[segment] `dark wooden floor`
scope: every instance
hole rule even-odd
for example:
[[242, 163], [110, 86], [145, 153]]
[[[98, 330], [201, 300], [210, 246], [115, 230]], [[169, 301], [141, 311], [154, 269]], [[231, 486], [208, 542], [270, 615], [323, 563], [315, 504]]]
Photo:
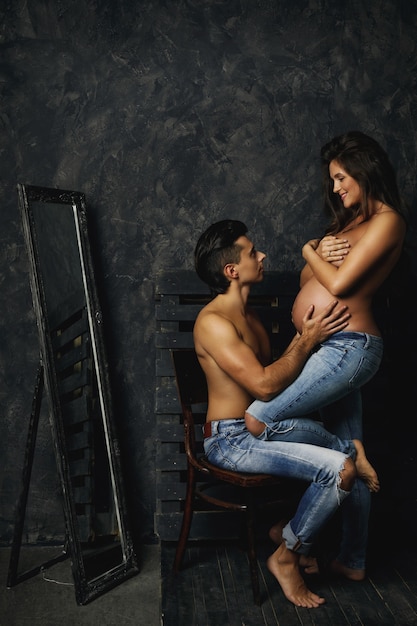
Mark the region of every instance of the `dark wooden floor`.
[[263, 603], [260, 607], [254, 606], [249, 576], [249, 569], [245, 552], [234, 542], [223, 544], [190, 542], [185, 556], [183, 569], [179, 575], [173, 576], [171, 571], [175, 550], [175, 544], [167, 543], [162, 545], [162, 606], [163, 626], [271, 626], [330, 625], [337, 626], [348, 625], [381, 626], [385, 625], [412, 626], [417, 625], [417, 550], [410, 551], [406, 549], [390, 553], [386, 549], [368, 560], [368, 578], [364, 582], [358, 583], [323, 575], [309, 577], [309, 588], [326, 598], [326, 604], [317, 609], [301, 609], [294, 606], [285, 599], [277, 583], [265, 566], [266, 559], [273, 549], [270, 543], [258, 545], [259, 569]]

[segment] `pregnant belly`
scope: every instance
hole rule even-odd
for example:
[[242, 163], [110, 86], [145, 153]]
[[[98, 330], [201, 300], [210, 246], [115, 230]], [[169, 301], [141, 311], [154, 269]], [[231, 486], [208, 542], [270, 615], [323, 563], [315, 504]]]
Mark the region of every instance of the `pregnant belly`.
[[292, 310], [292, 321], [297, 331], [300, 332], [302, 327], [302, 320], [309, 306], [313, 303], [316, 312], [322, 309], [335, 299], [318, 281], [312, 278], [304, 285], [298, 294], [294, 302]]

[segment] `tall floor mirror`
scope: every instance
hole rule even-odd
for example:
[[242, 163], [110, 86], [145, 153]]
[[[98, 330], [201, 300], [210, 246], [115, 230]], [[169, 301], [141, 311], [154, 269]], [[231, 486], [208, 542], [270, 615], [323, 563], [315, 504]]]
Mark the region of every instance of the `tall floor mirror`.
[[22, 491], [17, 509], [16, 523], [9, 568], [8, 587], [12, 586], [37, 573], [40, 567], [20, 575], [18, 571], [26, 504], [41, 401], [47, 402], [57, 467], [62, 489], [66, 537], [65, 556], [70, 557], [77, 603], [82, 606], [138, 572], [137, 559], [134, 550], [128, 521], [120, 461], [120, 449], [115, 428], [109, 376], [103, 338], [102, 317], [98, 300], [88, 236], [85, 198], [83, 193], [19, 184], [18, 189], [19, 204], [29, 259], [30, 282], [40, 341], [40, 362], [34, 390], [34, 397], [28, 432]]

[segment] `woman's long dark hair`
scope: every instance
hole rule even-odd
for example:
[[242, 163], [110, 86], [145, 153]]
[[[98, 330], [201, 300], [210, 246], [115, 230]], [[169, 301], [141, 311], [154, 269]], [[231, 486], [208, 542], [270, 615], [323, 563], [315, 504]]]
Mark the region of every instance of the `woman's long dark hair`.
[[[398, 187], [396, 173], [384, 149], [372, 138], [359, 131], [352, 131], [336, 137], [322, 147], [320, 154], [321, 158], [324, 196], [324, 211], [331, 218], [326, 234], [334, 234], [339, 232], [356, 218], [361, 215], [364, 221], [370, 219], [369, 198], [381, 201], [405, 217], [403, 204]], [[333, 182], [329, 174], [329, 165], [332, 160], [337, 161], [349, 175], [357, 181], [362, 191], [362, 201], [353, 207], [345, 208], [338, 194], [333, 193]]]

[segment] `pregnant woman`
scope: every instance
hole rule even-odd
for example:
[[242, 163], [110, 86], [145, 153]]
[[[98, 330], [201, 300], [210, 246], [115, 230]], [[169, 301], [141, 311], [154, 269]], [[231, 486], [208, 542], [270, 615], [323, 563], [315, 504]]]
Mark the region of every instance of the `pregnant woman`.
[[[372, 300], [375, 293], [391, 272], [400, 257], [406, 232], [406, 226], [395, 171], [386, 153], [375, 140], [360, 132], [350, 132], [330, 140], [321, 150], [325, 196], [325, 212], [332, 217], [325, 238], [308, 241], [301, 250], [306, 264], [301, 273], [299, 293], [293, 305], [292, 317], [296, 329], [300, 331], [302, 318], [308, 306], [323, 307], [336, 297], [340, 303], [348, 305], [351, 316], [347, 328], [329, 338], [314, 351], [295, 382], [269, 402], [256, 400], [248, 407], [245, 417], [247, 428], [254, 435], [268, 440], [299, 441], [326, 446], [325, 432], [320, 423], [307, 419], [299, 419], [319, 410], [320, 418], [327, 430], [341, 438], [363, 440], [361, 387], [375, 375], [382, 359], [383, 341], [372, 311]], [[338, 557], [333, 563], [333, 569], [354, 580], [362, 580], [365, 575], [365, 561], [370, 503], [370, 492], [379, 490], [377, 475], [370, 480], [368, 474], [365, 481], [357, 480], [350, 496], [344, 504], [342, 545]]]

